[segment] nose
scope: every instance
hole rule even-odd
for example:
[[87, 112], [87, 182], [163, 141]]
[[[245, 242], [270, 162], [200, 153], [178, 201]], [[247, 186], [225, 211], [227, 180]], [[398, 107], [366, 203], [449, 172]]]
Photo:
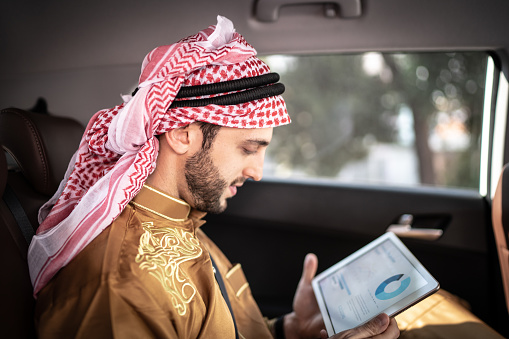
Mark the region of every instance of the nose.
[[246, 177], [252, 179], [256, 181], [260, 181], [262, 179], [263, 173], [264, 155], [255, 158], [249, 165], [245, 167], [243, 174]]

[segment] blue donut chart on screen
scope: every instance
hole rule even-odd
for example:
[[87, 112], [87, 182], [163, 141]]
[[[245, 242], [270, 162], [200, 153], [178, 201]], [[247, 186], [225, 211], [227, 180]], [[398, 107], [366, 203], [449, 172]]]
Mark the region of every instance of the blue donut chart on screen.
[[390, 277], [382, 282], [377, 288], [375, 294], [376, 298], [380, 300], [386, 300], [391, 299], [397, 296], [407, 289], [410, 283], [411, 279], [412, 278], [408, 277], [400, 281], [400, 287], [395, 290], [389, 293], [385, 291], [386, 288], [390, 283], [398, 281], [403, 277], [403, 274], [397, 274]]

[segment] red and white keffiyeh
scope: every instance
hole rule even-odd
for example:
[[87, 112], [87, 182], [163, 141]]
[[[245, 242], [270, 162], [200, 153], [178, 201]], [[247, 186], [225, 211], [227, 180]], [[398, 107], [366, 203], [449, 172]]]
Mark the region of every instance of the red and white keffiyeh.
[[90, 120], [78, 149], [56, 194], [41, 210], [39, 218], [42, 222], [29, 247], [28, 260], [35, 296], [60, 269], [67, 264], [120, 214], [130, 200], [138, 193], [148, 176], [154, 170], [158, 151], [158, 142], [155, 136], [196, 121], [201, 121], [228, 127], [245, 128], [276, 127], [290, 122], [283, 99], [278, 95], [237, 105], [220, 106], [212, 104], [202, 107], [169, 108], [181, 86], [191, 86], [257, 76], [270, 72], [269, 67], [256, 57], [256, 51], [234, 30], [233, 24], [227, 19], [218, 15], [218, 24], [171, 45], [157, 47], [144, 58], [137, 93], [132, 97], [124, 97], [125, 103], [113, 108], [99, 111]]

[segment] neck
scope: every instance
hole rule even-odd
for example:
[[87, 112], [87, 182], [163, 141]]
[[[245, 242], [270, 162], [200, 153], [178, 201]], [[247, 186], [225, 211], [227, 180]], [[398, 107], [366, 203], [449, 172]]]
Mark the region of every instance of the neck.
[[146, 181], [146, 184], [160, 191], [179, 199], [181, 199], [178, 186], [179, 176], [183, 175], [178, 167], [178, 163], [179, 159], [177, 159], [171, 154], [166, 154], [164, 155], [160, 153], [157, 159], [156, 163], [156, 167], [153, 173], [149, 175]]
[[146, 184], [160, 191], [172, 196], [176, 198], [180, 198], [178, 192], [177, 186], [172, 181], [165, 177], [155, 170], [146, 180]]

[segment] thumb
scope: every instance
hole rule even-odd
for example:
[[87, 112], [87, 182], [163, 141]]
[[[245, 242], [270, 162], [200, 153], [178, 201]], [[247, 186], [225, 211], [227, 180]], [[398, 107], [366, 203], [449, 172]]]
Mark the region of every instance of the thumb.
[[375, 336], [382, 333], [386, 330], [390, 323], [390, 319], [388, 315], [384, 313], [382, 313], [377, 316], [366, 323], [362, 325], [351, 330], [350, 331], [351, 338], [366, 338], [370, 337]]
[[310, 284], [316, 273], [318, 266], [318, 259], [316, 255], [312, 253], [308, 253], [305, 258], [303, 267], [303, 271], [301, 279], [303, 281]]

